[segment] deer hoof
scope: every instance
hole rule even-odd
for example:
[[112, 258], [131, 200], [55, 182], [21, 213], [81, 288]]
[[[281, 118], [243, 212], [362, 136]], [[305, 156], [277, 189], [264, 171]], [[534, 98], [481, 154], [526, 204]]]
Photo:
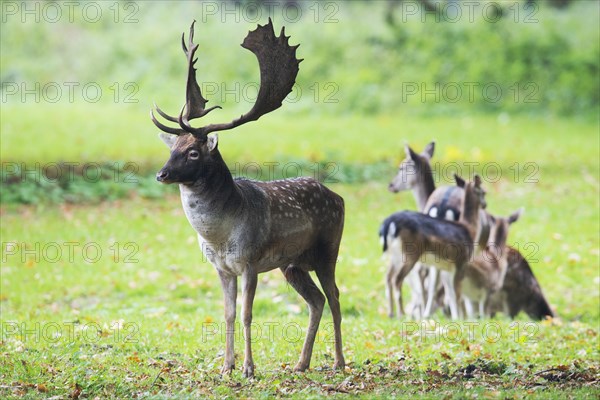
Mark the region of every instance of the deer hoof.
[[233, 364], [224, 364], [221, 370], [221, 375], [231, 375], [234, 368], [235, 368]]
[[334, 370], [338, 370], [343, 371], [345, 367], [345, 362], [343, 359], [340, 361], [335, 361], [333, 368]]
[[300, 362], [294, 367], [293, 371], [296, 372], [303, 372], [308, 368], [308, 364], [307, 364]]
[[245, 365], [243, 369], [243, 376], [246, 378], [253, 378], [254, 376], [254, 365], [252, 364], [248, 364], [250, 365]]

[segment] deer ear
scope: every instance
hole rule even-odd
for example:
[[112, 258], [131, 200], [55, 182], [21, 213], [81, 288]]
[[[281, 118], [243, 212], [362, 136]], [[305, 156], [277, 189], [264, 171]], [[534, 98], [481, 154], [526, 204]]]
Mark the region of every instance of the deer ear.
[[434, 153], [435, 147], [435, 141], [433, 141], [428, 144], [427, 145], [421, 154], [427, 158], [430, 159], [432, 158]]
[[475, 187], [480, 187], [482, 183], [481, 177], [479, 175], [475, 174], [473, 178], [473, 181], [475, 185]]
[[172, 134], [168, 134], [163, 132], [159, 132], [159, 137], [167, 146], [170, 150], [173, 147], [178, 137], [178, 136]]
[[510, 215], [508, 219], [508, 223], [511, 224], [515, 222], [520, 218], [524, 211], [524, 208], [522, 207]]
[[212, 152], [217, 149], [218, 145], [218, 135], [216, 134], [212, 134], [214, 135], [209, 135], [207, 139], [207, 146], [209, 151]]
[[454, 178], [457, 186], [463, 188], [465, 187], [465, 180], [456, 174], [454, 174]]
[[419, 160], [417, 153], [416, 154], [408, 144], [405, 144], [405, 152], [407, 157], [412, 159], [413, 161], [418, 162]]

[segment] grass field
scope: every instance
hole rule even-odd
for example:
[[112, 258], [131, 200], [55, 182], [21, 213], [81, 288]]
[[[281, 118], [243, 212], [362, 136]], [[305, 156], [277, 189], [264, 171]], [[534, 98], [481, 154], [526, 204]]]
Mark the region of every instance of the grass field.
[[[434, 137], [438, 144], [434, 158], [438, 183], [458, 167], [466, 173], [465, 161], [477, 161], [476, 170], [484, 175], [490, 212], [503, 216], [523, 205], [527, 213], [512, 229], [509, 241], [525, 253], [558, 318], [534, 323], [521, 314], [515, 322], [503, 317], [454, 325], [440, 315], [425, 325], [386, 318], [383, 262], [377, 235], [380, 220], [396, 210], [415, 207], [411, 194], [391, 195], [386, 188], [390, 176], [374, 176], [370, 182], [359, 184], [329, 183], [346, 200], [346, 225], [337, 270], [341, 296], [346, 371], [332, 373], [331, 316], [325, 312], [309, 373], [291, 373], [300, 351], [308, 316], [303, 302], [277, 271], [261, 275], [254, 308], [256, 380], [241, 378], [242, 336], [236, 337], [237, 370], [230, 379], [219, 376], [224, 346], [221, 290], [215, 271], [202, 255], [176, 195], [166, 191], [163, 199], [147, 200], [134, 193], [118, 201], [95, 204], [43, 204], [36, 206], [2, 206], [2, 279], [1, 284], [2, 338], [0, 350], [0, 397], [10, 397], [234, 397], [292, 396], [302, 398], [351, 393], [363, 396], [525, 398], [597, 398], [600, 375], [599, 332], [599, 174], [597, 121], [517, 116], [511, 118], [491, 116], [421, 118], [404, 115], [368, 117], [296, 117], [283, 114], [220, 136], [220, 150], [229, 164], [299, 160], [365, 165], [383, 161], [398, 164], [404, 139], [419, 149]], [[27, 107], [17, 107], [10, 113], [2, 109], [2, 159], [6, 162], [131, 160], [149, 174], [166, 160], [167, 154], [141, 107], [127, 120], [114, 109], [95, 111], [111, 117], [105, 127], [94, 125], [90, 136], [77, 135], [68, 126], [84, 127], [87, 120], [74, 111], [72, 120], [52, 119], [52, 111], [26, 119]], [[35, 140], [19, 133], [39, 129], [48, 118], [54, 128]], [[77, 146], [58, 147], [52, 143], [77, 139]], [[500, 165], [501, 178], [494, 170]]]

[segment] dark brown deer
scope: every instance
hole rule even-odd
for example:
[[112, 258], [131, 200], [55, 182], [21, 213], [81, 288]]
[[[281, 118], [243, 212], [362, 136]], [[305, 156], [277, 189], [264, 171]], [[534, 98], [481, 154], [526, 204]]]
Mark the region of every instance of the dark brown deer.
[[313, 179], [303, 178], [266, 182], [262, 182], [233, 178], [217, 147], [217, 136], [207, 136], [212, 132], [227, 130], [255, 120], [281, 106], [284, 99], [291, 91], [301, 62], [296, 57], [296, 46], [290, 46], [282, 28], [280, 36], [275, 36], [271, 19], [267, 24], [249, 32], [241, 45], [256, 55], [259, 63], [261, 84], [256, 102], [250, 111], [229, 123], [212, 124], [196, 128], [190, 125], [191, 120], [201, 117], [218, 107], [205, 108], [207, 100], [203, 98], [195, 76], [195, 55], [198, 45], [193, 43], [194, 23], [190, 29], [188, 46], [182, 36], [183, 50], [187, 57], [188, 69], [185, 105], [177, 118], [169, 116], [157, 107], [156, 111], [165, 119], [177, 123], [178, 127], [169, 127], [157, 121], [152, 112], [152, 122], [169, 136], [161, 133], [161, 137], [171, 150], [170, 159], [157, 174], [157, 180], [164, 183], [179, 183], [183, 208], [188, 220], [197, 233], [202, 250], [217, 271], [224, 294], [224, 310], [226, 325], [226, 349], [221, 373], [228, 374], [234, 369], [234, 326], [236, 315], [237, 278], [241, 275], [242, 297], [242, 317], [245, 345], [243, 375], [250, 378], [255, 374], [251, 348], [252, 307], [259, 274], [279, 267], [289, 284], [307, 301], [309, 312], [309, 323], [299, 362], [295, 367], [295, 371], [304, 371], [309, 367], [314, 343], [324, 307], [325, 299], [308, 272], [314, 270], [329, 304], [333, 318], [335, 346], [334, 369], [344, 368], [345, 361], [342, 353], [341, 316], [338, 290], [335, 280], [335, 269], [344, 222], [344, 202], [341, 197]]
[[389, 246], [392, 256], [392, 262], [387, 274], [387, 284], [390, 290], [396, 289], [399, 293], [398, 306], [402, 310], [402, 298], [401, 289], [403, 281], [418, 261], [452, 272], [454, 276], [452, 288], [456, 299], [456, 303], [460, 305], [461, 295], [461, 287], [465, 269], [473, 254], [474, 248], [474, 240], [477, 236], [479, 213], [480, 206], [485, 206], [485, 192], [481, 186], [481, 178], [475, 174], [474, 180], [466, 185], [459, 222], [439, 220], [418, 212], [406, 211], [393, 214], [384, 220], [380, 229], [380, 235], [383, 239], [383, 250], [387, 251]]
[[503, 312], [513, 318], [517, 316], [520, 311], [524, 311], [531, 319], [538, 320], [555, 316], [527, 260], [517, 249], [511, 247], [507, 247], [507, 257], [508, 265], [507, 270], [501, 290], [493, 294], [489, 301], [489, 311], [492, 317], [498, 312]]

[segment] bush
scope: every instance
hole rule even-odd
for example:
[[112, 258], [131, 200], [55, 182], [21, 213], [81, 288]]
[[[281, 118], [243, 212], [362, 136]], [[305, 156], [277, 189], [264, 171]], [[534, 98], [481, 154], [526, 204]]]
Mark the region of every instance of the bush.
[[[565, 9], [548, 8], [543, 2], [539, 9], [525, 9], [524, 3], [506, 2], [500, 18], [493, 23], [480, 9], [489, 3], [482, 1], [470, 21], [466, 12], [456, 21], [439, 15], [407, 14], [397, 9], [394, 18], [387, 18], [389, 2], [296, 3], [304, 9], [298, 22], [284, 18], [279, 10], [273, 11], [276, 29], [285, 24], [292, 44], [301, 43], [297, 56], [304, 58], [297, 81], [299, 97], [289, 109], [299, 113], [322, 113], [332, 115], [363, 113], [390, 113], [402, 108], [426, 113], [491, 112], [497, 111], [572, 114], [597, 112], [599, 104], [599, 63], [598, 2], [578, 2]], [[110, 12], [99, 23], [89, 24], [77, 14], [74, 22], [36, 23], [9, 16], [2, 29], [1, 83], [4, 91], [8, 85], [25, 83], [30, 90], [35, 84], [77, 82], [82, 86], [91, 82], [100, 86], [103, 93], [101, 102], [125, 103], [129, 99], [146, 106], [155, 100], [168, 111], [179, 110], [184, 92], [186, 67], [178, 41], [181, 34], [196, 17], [196, 41], [201, 45], [198, 54], [199, 82], [217, 85], [219, 93], [208, 95], [210, 105], [224, 104], [229, 116], [248, 110], [254, 100], [252, 88], [243, 91], [244, 85], [259, 83], [255, 57], [238, 46], [248, 30], [257, 25], [248, 15], [235, 23], [218, 15], [206, 18], [198, 2], [138, 2], [137, 24], [113, 23]], [[43, 101], [35, 103], [29, 94], [26, 103], [38, 106], [52, 106]], [[257, 22], [266, 23], [267, 12], [263, 11]], [[19, 96], [9, 96], [7, 104], [18, 102]], [[67, 88], [63, 86], [62, 101], [66, 101]], [[227, 92], [235, 89], [235, 85], [240, 85], [236, 95]], [[428, 89], [438, 94], [424, 95]]]

